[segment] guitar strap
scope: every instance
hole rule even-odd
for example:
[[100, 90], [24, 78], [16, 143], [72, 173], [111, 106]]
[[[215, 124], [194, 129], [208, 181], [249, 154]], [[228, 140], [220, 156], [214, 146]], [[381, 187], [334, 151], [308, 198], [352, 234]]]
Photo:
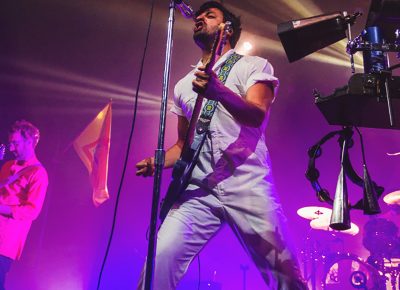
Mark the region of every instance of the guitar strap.
[[[198, 120], [196, 125], [196, 129], [191, 147], [192, 150], [198, 150], [203, 144], [207, 133], [209, 129], [212, 117], [218, 105], [218, 101], [212, 100], [207, 100], [203, 108], [200, 116]], [[235, 52], [229, 56], [219, 71], [218, 76], [219, 79], [224, 85], [231, 70], [235, 63], [243, 57], [243, 55], [238, 54]]]
[[0, 188], [2, 188], [12, 183], [22, 176], [22, 174], [36, 167], [41, 166], [43, 166], [39, 163], [36, 163], [23, 168], [19, 171], [5, 179], [0, 181]]

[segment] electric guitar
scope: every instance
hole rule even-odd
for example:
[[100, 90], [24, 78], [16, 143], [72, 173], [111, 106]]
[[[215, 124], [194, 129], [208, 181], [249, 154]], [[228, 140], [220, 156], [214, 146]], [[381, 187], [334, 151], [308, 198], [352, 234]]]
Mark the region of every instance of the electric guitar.
[[[172, 173], [172, 180], [169, 186], [165, 197], [162, 202], [160, 212], [160, 218], [162, 222], [175, 202], [177, 201], [188, 185], [191, 177], [192, 172], [196, 164], [203, 144], [207, 136], [207, 132], [199, 132], [199, 128], [196, 133], [203, 133], [195, 135], [196, 126], [200, 113], [204, 97], [203, 95], [198, 94], [193, 111], [192, 117], [190, 121], [187, 133], [180, 157], [174, 165]], [[220, 25], [219, 29], [216, 33], [210, 56], [205, 65], [205, 70], [208, 74], [212, 72], [212, 69], [218, 58], [222, 55], [222, 51], [227, 39], [227, 33], [232, 30], [230, 21]]]

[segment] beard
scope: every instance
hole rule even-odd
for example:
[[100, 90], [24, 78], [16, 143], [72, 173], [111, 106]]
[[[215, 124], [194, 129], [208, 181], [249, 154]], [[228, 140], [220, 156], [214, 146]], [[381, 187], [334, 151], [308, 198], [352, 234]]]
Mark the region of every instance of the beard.
[[199, 30], [201, 31], [196, 32], [193, 34], [193, 38], [195, 42], [202, 50], [211, 51], [215, 38], [215, 33], [211, 33], [211, 34], [206, 31]]

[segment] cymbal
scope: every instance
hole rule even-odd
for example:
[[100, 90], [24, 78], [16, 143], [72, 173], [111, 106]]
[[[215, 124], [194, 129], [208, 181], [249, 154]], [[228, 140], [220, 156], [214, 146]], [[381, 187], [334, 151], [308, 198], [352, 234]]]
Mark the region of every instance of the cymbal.
[[346, 234], [355, 235], [359, 233], [359, 228], [355, 223], [351, 223], [351, 228], [347, 230], [341, 231], [336, 231], [329, 227], [330, 223], [330, 214], [329, 217], [327, 217], [311, 220], [310, 223], [311, 228], [319, 230], [329, 231], [333, 231], [342, 233]]
[[326, 216], [330, 217], [332, 212], [332, 210], [328, 208], [316, 206], [307, 206], [309, 207], [304, 207], [297, 210], [297, 214], [302, 217], [306, 219], [313, 220], [319, 218], [325, 217]]
[[394, 205], [395, 204], [400, 205], [400, 190], [398, 190], [384, 196], [384, 199], [383, 197], [384, 202], [390, 205]]

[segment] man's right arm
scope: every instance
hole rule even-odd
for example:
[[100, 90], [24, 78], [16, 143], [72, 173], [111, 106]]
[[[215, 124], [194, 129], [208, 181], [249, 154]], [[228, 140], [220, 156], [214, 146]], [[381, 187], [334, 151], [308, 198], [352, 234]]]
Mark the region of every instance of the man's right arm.
[[[172, 167], [179, 158], [180, 157], [185, 140], [189, 124], [188, 120], [182, 116], [178, 116], [178, 138], [176, 143], [166, 151], [164, 168], [168, 168]], [[155, 168], [154, 161], [154, 157], [150, 157], [145, 159], [144, 159], [136, 164], [137, 172], [136, 170], [136, 175], [139, 176], [141, 175], [145, 177], [154, 175]]]

